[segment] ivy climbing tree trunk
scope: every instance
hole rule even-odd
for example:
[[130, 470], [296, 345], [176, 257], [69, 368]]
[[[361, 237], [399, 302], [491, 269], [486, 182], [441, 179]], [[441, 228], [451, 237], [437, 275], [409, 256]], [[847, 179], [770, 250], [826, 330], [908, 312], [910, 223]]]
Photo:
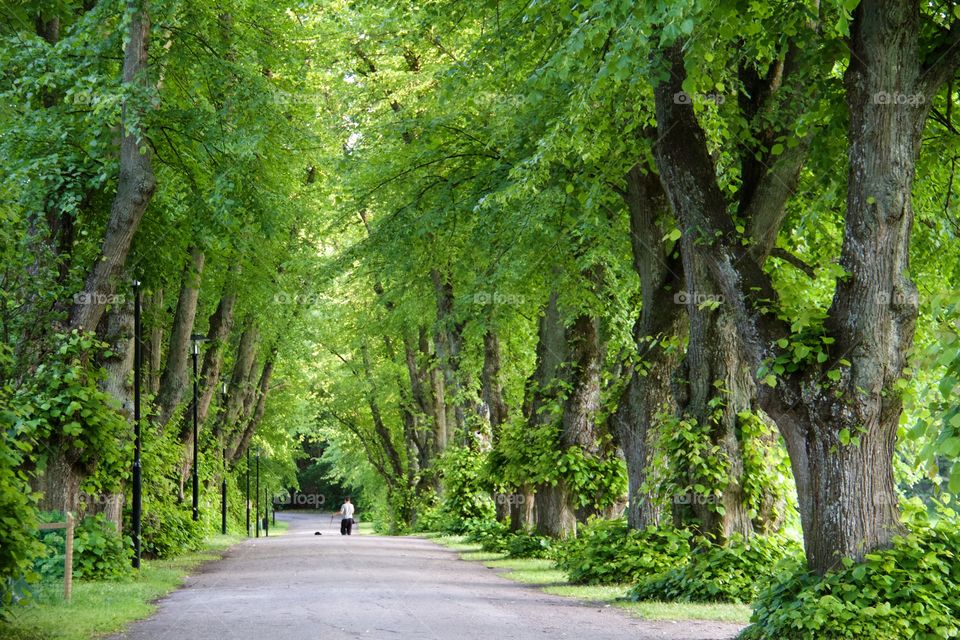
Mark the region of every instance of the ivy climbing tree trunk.
[[[814, 572], [823, 573], [847, 558], [859, 559], [869, 552], [889, 545], [893, 537], [902, 532], [893, 479], [893, 448], [902, 407], [897, 385], [903, 376], [917, 315], [917, 294], [909, 276], [908, 251], [913, 218], [911, 192], [924, 123], [934, 95], [955, 71], [960, 59], [960, 24], [943, 34], [944, 42], [924, 59], [919, 42], [920, 16], [918, 3], [882, 0], [857, 6], [850, 35], [851, 54], [844, 81], [850, 120], [848, 135], [848, 182], [841, 264], [848, 276], [839, 279], [824, 325], [823, 362], [811, 362], [771, 379], [761, 373], [784, 351], [780, 345], [791, 341], [790, 326], [776, 315], [776, 296], [768, 275], [752, 260], [730, 218], [706, 144], [706, 137], [691, 106], [675, 104], [672, 95], [681, 90], [685, 72], [681, 42], [663, 50], [671, 73], [654, 88], [659, 139], [654, 150], [665, 188], [685, 234], [702, 235], [703, 242], [683, 249], [696, 251], [734, 317], [741, 350], [758, 380], [758, 401], [777, 424], [787, 444], [796, 482], [808, 565]], [[883, 100], [884, 95], [915, 96], [912, 100]]]
[[658, 435], [657, 428], [663, 414], [676, 414], [671, 392], [671, 375], [679, 364], [686, 325], [681, 305], [676, 304], [675, 295], [682, 287], [682, 266], [675, 250], [668, 255], [661, 240], [666, 234], [661, 222], [669, 209], [658, 175], [638, 165], [626, 175], [626, 188], [622, 193], [629, 210], [633, 264], [641, 283], [641, 312], [634, 328], [635, 351], [624, 372], [627, 382], [614, 413], [610, 417], [610, 428], [616, 436], [626, 461], [628, 485], [627, 523], [633, 529], [659, 523], [661, 514], [651, 485], [657, 482], [650, 475]]
[[[77, 296], [69, 314], [71, 328], [95, 332], [117, 286], [117, 279], [124, 269], [132, 242], [156, 187], [149, 146], [143, 128], [145, 108], [128, 97], [123, 104], [119, 158], [119, 178], [99, 256], [86, 279], [83, 291]], [[75, 468], [76, 458], [61, 444], [53, 443], [49, 449], [46, 466], [38, 483], [44, 494], [39, 504], [42, 509], [76, 511], [81, 471]], [[150, 84], [147, 76], [150, 25], [149, 0], [127, 0], [129, 20], [123, 60], [122, 81], [133, 95]]]

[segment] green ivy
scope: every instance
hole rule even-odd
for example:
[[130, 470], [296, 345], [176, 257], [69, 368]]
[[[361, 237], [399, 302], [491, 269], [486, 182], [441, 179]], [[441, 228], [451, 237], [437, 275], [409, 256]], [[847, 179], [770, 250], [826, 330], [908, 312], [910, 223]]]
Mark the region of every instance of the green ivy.
[[[131, 563], [132, 551], [130, 538], [120, 535], [114, 525], [102, 513], [79, 521], [74, 531], [73, 570], [75, 578], [91, 580], [120, 578], [130, 574], [132, 568]], [[63, 577], [65, 551], [65, 534], [63, 529], [46, 532], [42, 538], [46, 553], [35, 563], [36, 571], [45, 578], [59, 579]], [[61, 513], [46, 514], [48, 520], [57, 520], [63, 518]]]
[[799, 543], [777, 535], [755, 536], [747, 539], [737, 535], [720, 545], [701, 540], [685, 564], [637, 585], [627, 597], [634, 600], [750, 603], [756, 598], [761, 588], [775, 576], [783, 571], [784, 563], [791, 568], [798, 568], [802, 562], [802, 549]]
[[40, 470], [45, 467], [49, 449], [59, 449], [87, 472], [86, 490], [92, 493], [117, 488], [129, 464], [130, 438], [124, 437], [130, 426], [117, 409], [117, 401], [99, 387], [105, 375], [104, 370], [92, 363], [111, 356], [106, 345], [92, 335], [75, 330], [68, 334], [57, 334], [57, 350], [39, 366], [26, 384], [17, 390], [12, 401], [19, 409], [18, 437], [28, 438], [48, 446], [34, 448], [32, 457]]
[[[33, 558], [42, 552], [42, 546], [33, 534], [37, 524], [34, 494], [28, 482], [28, 477], [22, 466], [30, 447], [18, 436], [16, 407], [8, 402], [12, 391], [4, 385], [0, 389], [0, 426], [3, 436], [0, 440], [0, 515], [0, 603], [0, 616], [14, 603], [21, 600], [28, 595], [28, 584], [37, 577], [31, 568]], [[7, 352], [0, 344], [0, 361], [5, 361]]]
[[868, 554], [860, 564], [847, 559], [841, 568], [821, 577], [802, 571], [787, 575], [763, 592], [755, 603], [752, 624], [740, 636], [742, 640], [759, 640], [769, 638], [821, 639], [868, 638], [879, 640], [899, 640], [903, 638], [930, 640], [960, 636], [960, 539], [956, 521], [943, 521], [931, 527], [919, 528], [908, 536], [896, 538], [891, 549]]
[[631, 584], [659, 574], [683, 562], [690, 552], [690, 532], [666, 526], [641, 529], [629, 529], [624, 519], [612, 520], [595, 520], [579, 528], [577, 538], [569, 542], [557, 560], [558, 567], [567, 572], [571, 583], [582, 584]]

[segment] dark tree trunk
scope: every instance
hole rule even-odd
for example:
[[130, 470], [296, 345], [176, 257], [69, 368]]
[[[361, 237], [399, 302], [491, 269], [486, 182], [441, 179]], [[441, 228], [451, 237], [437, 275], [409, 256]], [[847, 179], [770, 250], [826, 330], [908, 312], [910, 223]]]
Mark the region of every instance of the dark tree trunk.
[[144, 298], [144, 308], [148, 310], [150, 320], [148, 337], [145, 341], [143, 358], [146, 376], [144, 389], [147, 393], [156, 395], [159, 391], [161, 375], [162, 375], [164, 325], [162, 319], [165, 315], [163, 304], [164, 293], [162, 288]]
[[[508, 408], [504, 398], [500, 372], [501, 368], [501, 356], [499, 340], [496, 332], [491, 328], [484, 333], [484, 359], [482, 373], [482, 388], [481, 397], [489, 420], [491, 446], [496, 447], [499, 441], [501, 428], [508, 418]], [[495, 496], [496, 519], [502, 522], [510, 519], [510, 501]]]
[[634, 267], [640, 277], [642, 301], [641, 312], [634, 329], [636, 351], [628, 362], [624, 375], [628, 380], [615, 411], [610, 418], [610, 428], [616, 436], [626, 461], [628, 482], [627, 522], [632, 529], [659, 523], [661, 515], [652, 491], [647, 487], [653, 480], [649, 476], [657, 438], [656, 426], [661, 414], [676, 414], [676, 408], [671, 395], [671, 374], [679, 364], [686, 325], [682, 307], [676, 303], [675, 296], [682, 286], [682, 266], [675, 251], [667, 256], [662, 241], [664, 231], [659, 219], [667, 214], [669, 207], [658, 176], [637, 166], [628, 173], [624, 195], [630, 214], [630, 228]]
[[[117, 279], [124, 268], [133, 238], [156, 187], [149, 146], [145, 144], [142, 131], [134, 131], [127, 127], [126, 115], [134, 109], [129, 103], [124, 102], [123, 136], [121, 140], [118, 183], [101, 248], [101, 254], [87, 278], [84, 289], [70, 311], [70, 327], [95, 332], [115, 288]], [[40, 503], [41, 509], [76, 510], [82, 471], [75, 468], [75, 455], [61, 446], [52, 444], [46, 468], [40, 481], [43, 494]], [[130, 0], [128, 4], [131, 16], [123, 63], [123, 85], [147, 84], [147, 58], [150, 21], [147, 0], [137, 2]]]
[[[106, 372], [106, 376], [101, 388], [118, 401], [122, 415], [132, 424], [134, 399], [132, 386], [134, 321], [132, 300], [128, 300], [122, 304], [117, 305], [106, 315], [101, 323], [101, 328], [106, 328], [102, 337], [114, 354], [103, 363]], [[123, 489], [98, 496], [89, 514], [103, 513], [117, 528], [118, 532], [122, 532], [122, 520]], [[120, 435], [123, 442], [132, 441], [132, 431]]]
[[501, 358], [499, 338], [496, 332], [492, 329], [488, 329], [484, 336], [484, 358], [482, 374], [482, 399], [488, 410], [493, 439], [496, 441], [499, 433], [499, 427], [506, 422], [509, 416], [508, 408], [504, 398], [500, 374], [501, 366]]
[[469, 410], [476, 408], [464, 397], [463, 390], [469, 386], [468, 380], [464, 379], [460, 364], [463, 339], [462, 334], [463, 328], [456, 320], [454, 313], [454, 294], [452, 284], [435, 268], [430, 272], [435, 288], [437, 305], [437, 325], [435, 333], [435, 346], [437, 363], [442, 373], [444, 406], [446, 411], [445, 424], [446, 432], [443, 436], [444, 447], [455, 437], [465, 441], [466, 435], [466, 418]]
[[[556, 399], [560, 384], [570, 374], [564, 364], [569, 356], [568, 338], [559, 309], [558, 296], [554, 291], [549, 299], [540, 322], [539, 336], [537, 350], [537, 362], [532, 381], [533, 391], [526, 420], [532, 427], [556, 422], [561, 435], [559, 445], [564, 448], [569, 441], [566, 436], [567, 424], [569, 420], [571, 434], [580, 426], [571, 414], [577, 407], [567, 401], [559, 415], [549, 410], [548, 405]], [[553, 485], [545, 484], [535, 487], [536, 498], [534, 513], [536, 530], [539, 534], [561, 538], [576, 535], [576, 514], [571, 493], [565, 482], [560, 481]]]

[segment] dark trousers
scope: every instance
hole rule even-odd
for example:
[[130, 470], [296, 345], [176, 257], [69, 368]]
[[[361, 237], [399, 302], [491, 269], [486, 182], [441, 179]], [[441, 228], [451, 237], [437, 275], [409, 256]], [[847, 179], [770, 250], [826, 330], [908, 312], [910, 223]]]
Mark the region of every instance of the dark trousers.
[[352, 518], [343, 518], [341, 521], [341, 525], [340, 529], [341, 535], [351, 535], [353, 521]]

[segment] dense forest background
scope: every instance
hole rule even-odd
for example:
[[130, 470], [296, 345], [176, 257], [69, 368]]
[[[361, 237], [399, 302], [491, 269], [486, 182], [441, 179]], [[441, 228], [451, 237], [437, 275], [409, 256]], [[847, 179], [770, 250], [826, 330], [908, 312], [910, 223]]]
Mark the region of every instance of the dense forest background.
[[[951, 637], [960, 633], [955, 497], [960, 493], [958, 269], [960, 265], [955, 74], [960, 61], [960, 14], [952, 2], [855, 1], [501, 2], [449, 3], [33, 0], [4, 4], [0, 26], [0, 380], [1, 587], [6, 606], [24, 597], [45, 552], [34, 532], [38, 518], [79, 511], [119, 540], [111, 573], [129, 564], [122, 537], [129, 532], [134, 280], [144, 296], [144, 552], [160, 558], [191, 548], [219, 526], [219, 484], [228, 477], [232, 526], [243, 527], [243, 479], [254, 454], [272, 496], [296, 490], [359, 495], [361, 515], [390, 533], [449, 529], [519, 554], [548, 554], [582, 581], [635, 582], [640, 599], [733, 599], [755, 603], [754, 638], [808, 630], [859, 637]], [[192, 521], [188, 496], [194, 446], [200, 449], [201, 519]], [[191, 430], [193, 345], [198, 348], [200, 442]]]

